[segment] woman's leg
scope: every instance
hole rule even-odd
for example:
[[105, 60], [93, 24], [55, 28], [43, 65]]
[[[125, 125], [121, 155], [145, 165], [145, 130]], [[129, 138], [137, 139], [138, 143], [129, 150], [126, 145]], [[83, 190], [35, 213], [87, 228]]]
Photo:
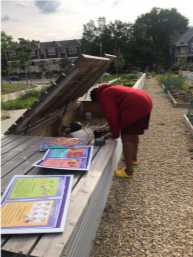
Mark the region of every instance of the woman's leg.
[[136, 145], [138, 146], [136, 137], [135, 135], [131, 135], [121, 134], [122, 141], [123, 145], [123, 152], [125, 159], [126, 164], [126, 168], [125, 171], [128, 176], [132, 176], [133, 174], [133, 164], [132, 164], [134, 156], [135, 156], [136, 150], [137, 150]]
[[133, 161], [136, 162], [137, 162], [138, 159], [137, 158], [138, 149], [139, 141], [139, 136], [137, 135], [133, 136], [135, 137], [134, 140], [134, 150]]

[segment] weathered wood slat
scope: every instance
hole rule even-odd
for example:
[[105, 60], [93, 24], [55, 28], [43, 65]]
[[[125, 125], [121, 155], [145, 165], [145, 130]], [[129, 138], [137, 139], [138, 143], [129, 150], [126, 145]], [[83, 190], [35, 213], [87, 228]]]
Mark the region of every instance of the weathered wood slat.
[[[17, 155], [10, 163], [12, 169], [10, 171], [9, 166], [5, 168], [7, 170], [3, 169], [4, 173], [3, 172], [4, 176], [1, 181], [2, 185], [1, 187], [3, 191], [4, 190], [5, 190], [10, 181], [14, 175], [21, 175], [29, 173], [31, 170], [35, 169], [35, 168], [31, 166], [42, 157], [45, 153], [46, 152], [39, 152], [39, 150], [41, 143], [50, 141], [54, 139], [53, 137], [46, 137], [48, 138], [44, 138], [37, 142], [19, 155], [19, 156]], [[16, 159], [18, 159], [20, 160], [20, 164], [19, 166], [19, 161]], [[37, 169], [37, 173], [39, 174], [39, 172]], [[21, 159], [21, 161], [19, 158], [20, 155]], [[16, 164], [18, 165], [16, 168]], [[35, 172], [32, 173], [35, 174]], [[15, 167], [14, 165], [15, 163]]]
[[1, 235], [1, 246], [5, 244], [5, 243], [10, 237], [10, 235]]
[[[1, 176], [2, 178], [9, 174], [12, 170], [15, 174], [13, 175], [19, 175], [18, 172], [21, 174], [20, 172], [22, 172], [23, 174], [23, 165], [26, 167], [29, 169], [29, 167], [32, 167], [33, 163], [34, 163], [39, 160], [43, 157], [45, 153], [39, 152], [37, 152], [33, 154], [30, 154], [30, 158], [28, 152], [26, 155], [23, 153], [20, 154], [11, 160], [7, 162], [7, 163], [3, 165], [1, 172]], [[21, 164], [22, 166], [22, 170], [21, 168]]]
[[12, 150], [14, 150], [14, 148], [26, 141], [30, 139], [32, 137], [30, 136], [22, 136], [24, 137], [20, 137], [17, 139], [2, 147], [1, 152], [3, 154], [4, 154], [9, 151]]
[[36, 143], [41, 142], [41, 139], [43, 139], [43, 137], [33, 137], [28, 140], [29, 141], [24, 142], [24, 144], [17, 146], [19, 147], [14, 148], [14, 150], [9, 152], [6, 154], [4, 154], [2, 159], [3, 161], [7, 160], [6, 161], [10, 160], [25, 150], [31, 147], [32, 146]]
[[[26, 118], [25, 119], [19, 122], [17, 126], [16, 131], [20, 130], [24, 125], [25, 124], [34, 116], [34, 114], [38, 113], [48, 102], [53, 99], [53, 95], [51, 94], [44, 94], [40, 97], [38, 106], [37, 107], [37, 102], [35, 103], [35, 107], [31, 106], [31, 108], [33, 111], [26, 117], [25, 113], [22, 115]], [[58, 87], [56, 87], [55, 92], [56, 93], [60, 92], [60, 91], [66, 83], [72, 79], [78, 72], [78, 70], [77, 68], [73, 70], [72, 73], [69, 74], [69, 76], [64, 78]], [[17, 120], [16, 123], [17, 125]]]
[[1, 134], [1, 140], [3, 140], [9, 136], [7, 135]]
[[2, 147], [17, 139], [22, 136], [20, 135], [13, 135], [9, 136], [2, 141], [1, 143], [1, 147]]

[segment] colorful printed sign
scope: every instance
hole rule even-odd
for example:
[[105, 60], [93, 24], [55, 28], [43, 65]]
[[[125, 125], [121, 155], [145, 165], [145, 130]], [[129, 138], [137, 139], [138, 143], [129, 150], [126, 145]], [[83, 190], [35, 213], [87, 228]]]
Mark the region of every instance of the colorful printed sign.
[[72, 147], [76, 147], [81, 144], [85, 142], [85, 141], [80, 140], [78, 139], [70, 138], [60, 137], [62, 138], [57, 138], [51, 141], [46, 143], [42, 143], [40, 149], [40, 151], [42, 151], [54, 148], [63, 148], [68, 147], [68, 148]]
[[69, 203], [73, 179], [73, 175], [62, 175], [60, 176], [14, 176], [3, 195], [1, 206], [1, 230], [2, 234], [38, 233], [60, 232], [64, 231], [64, 229]]
[[42, 160], [36, 162], [33, 166], [48, 168], [62, 169], [81, 170], [89, 170], [91, 162], [92, 154], [93, 150], [93, 146], [86, 146], [82, 147], [70, 148], [52, 149], [49, 149], [46, 153]]

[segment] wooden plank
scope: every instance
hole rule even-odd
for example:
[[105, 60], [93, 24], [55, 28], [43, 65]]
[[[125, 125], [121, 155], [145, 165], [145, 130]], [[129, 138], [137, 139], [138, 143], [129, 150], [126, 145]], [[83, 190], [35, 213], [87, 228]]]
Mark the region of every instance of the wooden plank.
[[[45, 100], [41, 102], [41, 98], [45, 97], [44, 96], [43, 94], [39, 100], [40, 100], [38, 107], [37, 105], [36, 107], [31, 114], [27, 115], [29, 116], [27, 117], [17, 125], [16, 131], [20, 130], [26, 123], [27, 125], [27, 123], [34, 115], [34, 113], [38, 113], [46, 104], [50, 102], [50, 100], [54, 97], [52, 96], [54, 95], [50, 94], [44, 99]], [[69, 74], [69, 76], [64, 78], [59, 86], [56, 88], [55, 93], [58, 93], [65, 84], [69, 81], [78, 73], [78, 69], [77, 68], [73, 70], [72, 73]], [[33, 105], [32, 104], [31, 109], [33, 109]], [[25, 112], [23, 115], [25, 116]], [[17, 124], [17, 121], [16, 122]]]
[[[1, 170], [1, 176], [2, 178], [9, 174], [12, 170], [12, 176], [16, 174], [18, 175], [25, 174], [27, 171], [24, 173], [23, 174], [24, 170], [23, 166], [27, 168], [28, 168], [28, 170], [32, 169], [32, 167], [33, 163], [34, 163], [42, 158], [45, 154], [46, 153], [38, 152], [37, 152], [33, 154], [29, 153], [26, 149], [26, 154], [22, 153], [16, 156], [16, 157], [4, 164]], [[22, 169], [21, 167], [22, 164]]]
[[41, 145], [41, 139], [42, 141], [43, 137], [34, 137], [30, 138], [27, 142], [26, 140], [25, 144], [20, 145], [7, 153], [8, 154], [4, 154], [2, 158], [2, 161], [6, 161], [10, 160], [25, 150], [34, 145], [34, 144], [39, 142]]
[[17, 139], [22, 136], [20, 135], [7, 135], [9, 136], [5, 138], [1, 143], [1, 147], [2, 147]]
[[3, 140], [9, 136], [10, 135], [7, 135], [1, 134], [1, 140]]
[[49, 257], [55, 257], [62, 256], [65, 247], [73, 233], [76, 229], [76, 226], [84, 213], [86, 209], [94, 190], [95, 189], [106, 166], [116, 146], [116, 141], [109, 141], [105, 146], [101, 147], [99, 151], [95, 157], [92, 163], [91, 168], [88, 172], [85, 172], [83, 176], [77, 185], [74, 189], [72, 193], [66, 224], [65, 231], [59, 234], [44, 234], [42, 238], [41, 235], [26, 235], [21, 237], [16, 235], [12, 236], [10, 240], [3, 246], [2, 250], [18, 253], [18, 251], [22, 251], [23, 255], [27, 255], [32, 249], [32, 253], [30, 255], [34, 256]]
[[31, 138], [31, 136], [20, 136], [19, 138], [2, 147], [1, 152], [1, 154], [4, 154], [9, 151], [12, 150], [19, 145], [20, 145]]
[[[2, 176], [4, 176], [1, 181], [2, 185], [2, 190], [5, 190], [10, 181], [14, 175], [21, 175], [29, 173], [30, 171], [34, 169], [33, 164], [34, 163], [40, 159], [41, 159], [45, 152], [39, 152], [39, 150], [41, 143], [46, 142], [53, 140], [53, 137], [48, 137], [50, 138], [44, 138], [37, 142], [26, 150], [25, 150], [24, 154], [23, 152], [18, 155], [12, 160], [9, 163], [12, 169], [10, 171], [9, 166], [6, 166], [6, 170], [4, 169], [4, 165], [3, 167], [3, 171]], [[39, 171], [36, 172], [39, 174]], [[16, 168], [16, 164], [18, 165]], [[21, 159], [18, 158], [21, 157]], [[14, 166], [15, 164], [15, 168]], [[7, 174], [6, 172], [7, 170]]]
[[1, 246], [3, 246], [6, 242], [6, 240], [7, 242], [10, 237], [10, 235], [1, 235]]

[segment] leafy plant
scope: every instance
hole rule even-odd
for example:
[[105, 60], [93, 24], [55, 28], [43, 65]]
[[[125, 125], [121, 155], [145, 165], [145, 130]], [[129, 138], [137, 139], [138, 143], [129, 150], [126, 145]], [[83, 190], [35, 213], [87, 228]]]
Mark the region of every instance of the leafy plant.
[[128, 87], [133, 87], [136, 82], [137, 81], [129, 81], [131, 82], [126, 82], [124, 85]]
[[128, 77], [129, 80], [135, 79], [139, 79], [138, 78], [137, 74], [130, 74]]
[[189, 90], [189, 85], [185, 83], [180, 87], [185, 91], [188, 92]]
[[166, 80], [166, 75], [164, 74], [160, 74], [156, 76], [157, 79], [160, 84], [164, 84]]
[[7, 110], [23, 109], [27, 109], [27, 108], [31, 107], [31, 105], [38, 99], [34, 97], [30, 97], [30, 98], [23, 100], [19, 99], [9, 100], [11, 101], [2, 102], [1, 105], [2, 109]]

